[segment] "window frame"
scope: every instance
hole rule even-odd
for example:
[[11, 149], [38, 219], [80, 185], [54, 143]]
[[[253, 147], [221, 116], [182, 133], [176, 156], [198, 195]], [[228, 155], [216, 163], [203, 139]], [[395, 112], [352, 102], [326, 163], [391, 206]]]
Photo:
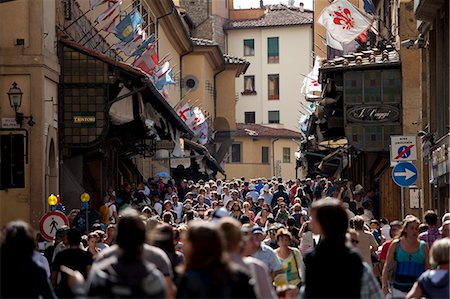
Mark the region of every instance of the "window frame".
[[[283, 155], [282, 159], [283, 163], [291, 163], [291, 148], [289, 147], [283, 147], [282, 150], [282, 155]], [[285, 152], [285, 150], [288, 150], [288, 153]]]
[[[268, 123], [271, 124], [280, 124], [280, 110], [269, 110], [268, 113]], [[278, 119], [277, 123], [276, 121], [271, 121], [270, 117], [271, 113], [272, 112], [277, 112], [278, 114]]]
[[[243, 85], [244, 90], [240, 93], [243, 95], [256, 95], [255, 82], [255, 75], [244, 75], [244, 79], [243, 77], [244, 83], [244, 87]], [[252, 89], [248, 90], [246, 88], [246, 82], [249, 78], [251, 81], [252, 79], [251, 84]]]
[[[264, 164], [269, 164], [269, 147], [267, 146], [262, 146], [261, 149], [261, 163]], [[266, 159], [263, 158], [265, 158], [265, 154], [264, 152], [265, 148], [267, 151], [266, 155]]]
[[[267, 63], [270, 64], [275, 64], [279, 63], [279, 59], [280, 53], [279, 55], [280, 50], [279, 41], [279, 37], [268, 37], [267, 40]], [[271, 42], [269, 41], [277, 39], [275, 40], [277, 41], [276, 46], [276, 54], [278, 55], [271, 55], [271, 51], [270, 46]]]
[[[230, 152], [230, 163], [242, 163], [242, 143], [234, 143], [231, 145]], [[239, 160], [234, 159], [233, 154], [234, 153], [233, 148], [235, 146], [239, 146]]]
[[[255, 56], [255, 39], [253, 38], [249, 39], [244, 39], [243, 42], [243, 47], [244, 47], [243, 51], [243, 55], [244, 57], [248, 57]], [[246, 53], [246, 48], [247, 50], [246, 43], [246, 41], [251, 41], [253, 43], [253, 47], [251, 48], [249, 47], [248, 49], [250, 49], [249, 54]]]
[[[280, 98], [280, 78], [279, 74], [268, 74], [268, 100], [279, 100]], [[272, 96], [271, 93], [270, 84], [271, 78], [277, 78], [277, 80], [275, 84], [276, 86], [273, 90], [277, 92], [273, 94]]]
[[[247, 124], [255, 124], [256, 122], [256, 112], [254, 111], [248, 111], [244, 112], [244, 123]], [[248, 122], [247, 120], [247, 116], [251, 116], [249, 115], [253, 115], [253, 122]]]
[[26, 183], [25, 170], [25, 164], [27, 163], [25, 159], [25, 143], [27, 140], [23, 134], [2, 134], [0, 137], [0, 190], [15, 189], [20, 189], [25, 188]]

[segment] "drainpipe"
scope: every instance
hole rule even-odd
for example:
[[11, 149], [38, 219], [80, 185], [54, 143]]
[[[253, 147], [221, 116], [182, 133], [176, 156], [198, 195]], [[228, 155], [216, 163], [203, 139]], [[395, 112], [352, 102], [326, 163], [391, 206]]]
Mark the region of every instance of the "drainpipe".
[[274, 138], [276, 139], [273, 139], [271, 143], [272, 143], [272, 164], [273, 172], [272, 177], [275, 176], [275, 152], [274, 143], [280, 139], [278, 138]]
[[218, 72], [214, 74], [214, 80], [213, 78], [214, 86], [213, 102], [214, 108], [214, 119], [216, 118], [217, 112], [217, 95], [216, 80], [217, 76], [225, 70], [225, 66], [223, 66]]

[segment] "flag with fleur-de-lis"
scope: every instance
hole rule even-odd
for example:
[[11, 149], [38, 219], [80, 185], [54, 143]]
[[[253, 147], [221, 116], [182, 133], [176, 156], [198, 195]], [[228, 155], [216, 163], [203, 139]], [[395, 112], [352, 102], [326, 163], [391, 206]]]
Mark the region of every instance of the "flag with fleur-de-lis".
[[333, 39], [341, 43], [349, 43], [352, 41], [369, 28], [372, 24], [373, 20], [360, 11], [349, 2], [346, 0], [337, 0], [323, 10], [317, 21], [318, 23], [326, 28], [327, 33], [331, 35]]

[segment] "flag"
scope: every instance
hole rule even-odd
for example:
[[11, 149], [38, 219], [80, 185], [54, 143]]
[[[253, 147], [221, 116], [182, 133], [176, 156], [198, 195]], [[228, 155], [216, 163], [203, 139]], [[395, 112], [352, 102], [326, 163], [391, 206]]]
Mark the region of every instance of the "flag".
[[104, 0], [89, 0], [89, 3], [90, 9], [93, 9], [98, 6], [104, 3], [109, 2], [117, 2], [113, 0], [114, 1]]
[[143, 22], [143, 20], [141, 16], [137, 10], [133, 8], [133, 11], [125, 16], [115, 27], [115, 36], [123, 42], [127, 43], [133, 40], [138, 33], [138, 29]]
[[158, 59], [157, 54], [154, 48], [151, 48], [146, 51], [132, 63], [132, 65], [139, 68], [146, 73], [151, 75], [158, 64]]
[[173, 78], [173, 71], [174, 70], [170, 69], [161, 77], [157, 79], [156, 83], [155, 81], [155, 86], [158, 90], [162, 90], [164, 86], [168, 85], [169, 84], [174, 84], [176, 83]]
[[169, 69], [170, 65], [170, 64], [167, 60], [159, 69], [156, 73], [156, 75], [155, 73], [156, 78], [160, 78], [161, 77], [165, 74], [166, 74]]
[[119, 7], [122, 3], [122, 0], [120, 0], [116, 2], [108, 1], [108, 3], [113, 3], [113, 5], [109, 6], [108, 9], [107, 9], [97, 17], [97, 22], [100, 22], [105, 20], [109, 18]]
[[115, 26], [116, 20], [120, 15], [121, 14], [118, 14], [107, 23], [102, 29], [104, 31], [110, 33], [116, 34]]
[[320, 93], [321, 91], [321, 86], [319, 82], [318, 83], [319, 70], [321, 58], [318, 56], [316, 56], [313, 68], [311, 72], [305, 77], [303, 81], [303, 85], [300, 92], [306, 96], [306, 98], [312, 97], [314, 96], [314, 92], [316, 92]]
[[141, 56], [145, 50], [146, 50], [154, 43], [155, 39], [155, 35], [153, 34], [151, 34], [151, 36], [139, 45], [136, 49], [131, 55], [132, 56]]
[[326, 40], [327, 46], [328, 46], [334, 49], [338, 50], [343, 51], [343, 44], [335, 39], [333, 37], [328, 30], [326, 33]]
[[189, 103], [185, 103], [180, 109], [179, 108], [177, 112], [182, 120], [186, 123], [191, 122], [191, 118], [193, 115], [191, 109], [191, 105], [190, 107]]
[[323, 10], [317, 22], [326, 28], [326, 29], [335, 40], [342, 43], [348, 43], [352, 41], [369, 27], [372, 23], [372, 19], [358, 11], [353, 5], [346, 0], [337, 0]]
[[199, 107], [194, 107], [192, 110], [192, 116], [190, 120], [191, 121], [187, 123], [190, 128], [194, 131], [196, 131], [199, 125], [206, 121], [206, 119], [203, 113]]
[[198, 126], [194, 132], [195, 135], [199, 143], [203, 145], [207, 144], [208, 140], [208, 123], [209, 122], [205, 121], [203, 123]]
[[129, 43], [119, 41], [117, 42], [116, 43], [117, 50], [119, 50], [125, 53], [126, 55], [131, 56], [132, 56], [132, 54], [139, 46], [142, 42], [143, 39], [141, 35], [137, 35], [132, 41], [128, 42]]

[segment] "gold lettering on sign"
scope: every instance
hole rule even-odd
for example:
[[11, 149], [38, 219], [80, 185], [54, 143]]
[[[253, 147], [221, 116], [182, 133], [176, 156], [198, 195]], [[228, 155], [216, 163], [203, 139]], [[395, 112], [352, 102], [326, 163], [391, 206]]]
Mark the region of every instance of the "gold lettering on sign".
[[73, 119], [74, 123], [80, 124], [81, 123], [95, 123], [96, 119], [95, 116], [74, 116]]

